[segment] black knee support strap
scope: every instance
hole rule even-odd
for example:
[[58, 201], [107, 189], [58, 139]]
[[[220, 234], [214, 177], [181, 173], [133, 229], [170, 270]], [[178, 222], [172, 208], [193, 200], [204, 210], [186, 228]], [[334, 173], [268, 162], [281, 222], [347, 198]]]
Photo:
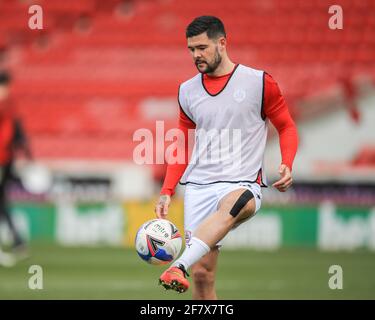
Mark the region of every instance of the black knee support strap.
[[244, 206], [254, 197], [253, 193], [249, 190], [247, 190], [243, 192], [234, 205], [230, 212], [230, 214], [234, 217], [236, 217]]

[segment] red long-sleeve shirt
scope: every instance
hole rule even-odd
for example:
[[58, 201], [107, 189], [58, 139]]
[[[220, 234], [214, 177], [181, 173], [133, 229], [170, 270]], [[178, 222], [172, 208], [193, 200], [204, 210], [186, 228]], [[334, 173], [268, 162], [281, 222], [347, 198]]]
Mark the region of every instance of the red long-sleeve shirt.
[[[265, 75], [263, 109], [262, 116], [268, 118], [277, 130], [279, 135], [279, 140], [282, 158], [282, 163], [286, 165], [292, 170], [292, 167], [298, 144], [298, 136], [296, 126], [290, 115], [287, 105], [275, 80], [267, 73]], [[188, 164], [187, 158], [184, 164], [168, 164], [165, 178], [161, 194], [173, 195], [176, 186], [183, 174]], [[231, 73], [218, 77], [210, 77], [204, 73], [203, 79], [206, 89], [212, 94], [218, 93], [226, 84]], [[195, 129], [195, 124], [180, 109], [179, 120], [179, 129], [184, 132], [185, 140], [185, 155], [188, 156], [188, 129]]]

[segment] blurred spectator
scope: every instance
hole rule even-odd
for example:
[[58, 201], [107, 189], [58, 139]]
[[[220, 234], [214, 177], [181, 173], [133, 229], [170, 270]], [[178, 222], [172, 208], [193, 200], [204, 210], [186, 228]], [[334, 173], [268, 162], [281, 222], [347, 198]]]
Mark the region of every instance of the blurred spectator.
[[345, 98], [348, 111], [351, 118], [354, 123], [359, 124], [361, 119], [361, 115], [356, 101], [357, 99], [357, 90], [353, 82], [353, 78], [350, 72], [347, 71], [342, 73], [340, 80], [343, 90]]
[[131, 18], [134, 14], [134, 4], [132, 0], [123, 0], [117, 5], [115, 9], [115, 13], [118, 17], [128, 19], [126, 18]]
[[2, 42], [1, 37], [0, 40], [0, 68], [1, 70], [2, 66], [5, 66], [5, 62], [7, 61], [7, 52], [5, 43]]
[[38, 35], [34, 41], [33, 45], [35, 49], [42, 51], [46, 50], [49, 48], [51, 41], [50, 36], [46, 31], [42, 30], [43, 31], [38, 31]]
[[90, 32], [92, 28], [92, 18], [87, 14], [81, 14], [75, 23], [74, 27], [75, 31], [81, 34], [85, 34], [90, 33]]
[[28, 159], [32, 158], [29, 146], [20, 121], [15, 115], [15, 112], [10, 97], [9, 85], [11, 80], [10, 75], [6, 72], [0, 72], [0, 222], [5, 222], [8, 226], [13, 238], [12, 249], [16, 252], [20, 252], [26, 249], [25, 244], [15, 227], [10, 214], [9, 209], [7, 195], [7, 187], [13, 175], [12, 168], [15, 157], [18, 151], [23, 151]]

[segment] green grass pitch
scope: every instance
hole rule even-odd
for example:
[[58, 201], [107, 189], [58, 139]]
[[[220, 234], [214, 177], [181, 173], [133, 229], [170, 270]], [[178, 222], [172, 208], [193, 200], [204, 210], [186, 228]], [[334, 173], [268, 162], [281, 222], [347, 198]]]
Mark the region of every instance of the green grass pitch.
[[[167, 291], [157, 284], [158, 277], [165, 268], [148, 265], [139, 258], [133, 249], [103, 247], [97, 248], [77, 247], [71, 248], [55, 246], [33, 245], [31, 257], [12, 268], [0, 267], [0, 300], [5, 299], [191, 299], [191, 290], [184, 294]], [[313, 249], [282, 249], [272, 252], [260, 252], [249, 250], [222, 250], [217, 275], [217, 290], [219, 298], [224, 299], [375, 299], [375, 253], [367, 251], [359, 251], [352, 253], [342, 253], [320, 252]], [[328, 270], [331, 265], [340, 265], [343, 270], [343, 290], [331, 290], [328, 286], [329, 277]], [[32, 275], [28, 273], [29, 266], [36, 264], [43, 268], [43, 290], [32, 290], [28, 288], [28, 281]]]

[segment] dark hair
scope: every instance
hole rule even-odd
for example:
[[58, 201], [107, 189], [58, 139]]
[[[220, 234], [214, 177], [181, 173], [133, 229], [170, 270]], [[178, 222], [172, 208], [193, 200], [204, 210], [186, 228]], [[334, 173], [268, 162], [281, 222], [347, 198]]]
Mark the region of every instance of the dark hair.
[[11, 79], [10, 74], [6, 71], [0, 71], [0, 85], [6, 85], [10, 83]]
[[216, 37], [222, 36], [226, 37], [226, 34], [224, 26], [222, 22], [219, 18], [212, 16], [201, 16], [196, 18], [190, 23], [186, 29], [186, 38], [196, 36], [206, 32], [209, 39], [218, 38]]

